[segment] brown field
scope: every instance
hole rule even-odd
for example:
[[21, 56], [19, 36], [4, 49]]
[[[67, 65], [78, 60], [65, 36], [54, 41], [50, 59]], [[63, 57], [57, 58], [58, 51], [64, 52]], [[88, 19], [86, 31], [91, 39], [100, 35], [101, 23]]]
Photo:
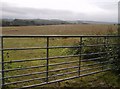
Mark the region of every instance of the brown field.
[[87, 24], [77, 24], [75, 25], [55, 25], [39, 26], [28, 26], [12, 27], [3, 27], [2, 30], [3, 28], [2, 33], [5, 35], [29, 35], [27, 34], [32, 35], [95, 35], [106, 34], [114, 32], [118, 31], [117, 30], [117, 25], [101, 25], [95, 24], [97, 25]]

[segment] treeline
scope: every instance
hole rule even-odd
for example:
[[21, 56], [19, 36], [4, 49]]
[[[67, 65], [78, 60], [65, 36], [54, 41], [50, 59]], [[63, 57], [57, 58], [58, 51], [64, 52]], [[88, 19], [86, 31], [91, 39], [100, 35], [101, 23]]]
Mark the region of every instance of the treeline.
[[32, 20], [28, 19], [16, 19], [12, 20], [6, 19], [8, 20], [4, 19], [2, 21], [2, 26], [34, 26], [47, 25], [53, 25], [64, 24], [68, 24], [70, 23], [66, 21], [56, 20], [49, 20], [35, 19]]

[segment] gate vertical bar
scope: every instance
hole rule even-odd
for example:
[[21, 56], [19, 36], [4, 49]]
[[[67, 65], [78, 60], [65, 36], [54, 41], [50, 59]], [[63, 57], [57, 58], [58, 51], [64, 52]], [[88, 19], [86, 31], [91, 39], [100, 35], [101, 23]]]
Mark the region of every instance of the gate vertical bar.
[[[105, 54], [105, 59], [102, 61], [107, 61], [105, 60], [109, 61], [107, 60], [108, 58], [108, 52], [107, 54], [108, 50], [108, 49], [107, 45], [108, 46], [107, 42], [108, 40], [106, 35], [104, 38], [104, 48], [106, 53]], [[102, 66], [102, 71], [104, 69]]]
[[49, 37], [47, 37], [47, 48], [46, 59], [47, 59], [46, 66], [46, 82], [48, 82], [48, 77], [49, 65]]
[[79, 60], [79, 72], [78, 70], [79, 74], [79, 78], [80, 76], [81, 64], [82, 54], [81, 56], [82, 52], [82, 37], [80, 37], [80, 41], [79, 48], [80, 52], [79, 55], [80, 53]]
[[2, 69], [1, 67], [2, 74], [1, 78], [2, 76], [2, 89], [4, 85], [4, 61], [3, 48], [3, 37], [1, 35], [1, 63], [2, 61], [1, 65]]

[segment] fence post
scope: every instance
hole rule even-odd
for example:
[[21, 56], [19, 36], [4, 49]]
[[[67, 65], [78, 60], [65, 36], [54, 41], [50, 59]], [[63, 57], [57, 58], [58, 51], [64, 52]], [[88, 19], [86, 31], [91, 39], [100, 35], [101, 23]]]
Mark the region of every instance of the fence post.
[[81, 65], [82, 54], [81, 56], [82, 52], [82, 35], [80, 38], [79, 48], [80, 52], [79, 55], [80, 53], [79, 60], [79, 72], [78, 70], [79, 74], [78, 76], [80, 77]]
[[1, 80], [2, 78], [1, 83], [3, 89], [4, 83], [4, 60], [3, 55], [4, 57], [3, 52], [3, 37], [1, 35]]
[[120, 0], [118, 3], [118, 35], [120, 35]]
[[[118, 36], [120, 36], [120, 0], [118, 3]], [[118, 58], [120, 61], [120, 45], [117, 47], [119, 48], [118, 53]], [[118, 44], [120, 44], [120, 42], [118, 39]], [[119, 39], [119, 37], [117, 38]]]
[[46, 63], [46, 82], [48, 82], [48, 77], [49, 65], [49, 37], [47, 37], [47, 47], [46, 60], [47, 60]]

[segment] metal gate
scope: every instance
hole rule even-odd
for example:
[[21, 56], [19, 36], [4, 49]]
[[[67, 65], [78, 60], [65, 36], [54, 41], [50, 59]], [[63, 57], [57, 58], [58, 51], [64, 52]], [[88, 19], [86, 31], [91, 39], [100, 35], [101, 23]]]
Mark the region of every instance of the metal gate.
[[38, 35], [32, 36], [34, 35], [28, 36], [30, 35], [26, 36], [1, 36], [1, 79], [0, 79], [2, 82], [1, 86], [6, 88], [15, 88], [20, 89], [27, 88], [31, 88], [44, 85], [63, 81], [72, 79], [79, 78], [95, 74], [107, 71], [111, 69], [111, 60], [113, 60], [118, 57], [117, 51], [118, 53], [118, 46], [119, 44], [117, 43], [120, 36], [85, 36], [57, 35]]

